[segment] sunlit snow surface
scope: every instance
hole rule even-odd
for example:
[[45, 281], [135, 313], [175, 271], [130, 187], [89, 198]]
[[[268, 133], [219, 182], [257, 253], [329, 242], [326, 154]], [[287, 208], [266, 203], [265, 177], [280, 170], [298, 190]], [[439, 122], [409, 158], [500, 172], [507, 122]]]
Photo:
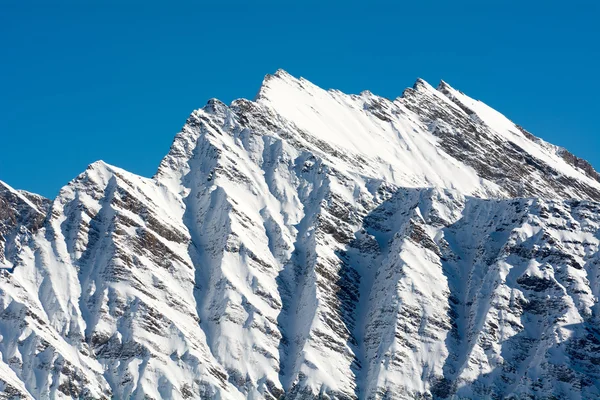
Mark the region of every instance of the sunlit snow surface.
[[191, 115], [153, 178], [140, 177], [98, 161], [62, 189], [54, 201], [0, 184], [0, 398], [173, 398], [270, 399], [339, 398], [343, 399], [486, 398], [599, 398], [600, 334], [597, 330], [600, 259], [600, 179], [590, 165], [560, 148], [540, 140], [495, 111], [442, 82], [437, 90], [421, 80], [393, 101], [365, 92], [355, 96], [321, 88], [280, 71], [266, 77], [255, 101], [237, 100], [228, 106], [214, 99]]

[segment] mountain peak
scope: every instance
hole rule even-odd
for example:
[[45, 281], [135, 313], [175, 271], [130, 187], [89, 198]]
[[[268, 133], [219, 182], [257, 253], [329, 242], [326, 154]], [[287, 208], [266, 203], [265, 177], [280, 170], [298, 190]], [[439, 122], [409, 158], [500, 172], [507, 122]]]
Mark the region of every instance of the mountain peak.
[[203, 108], [203, 110], [207, 111], [207, 112], [215, 114], [216, 113], [222, 113], [229, 107], [224, 103], [216, 98], [211, 98]]
[[428, 93], [433, 93], [437, 90], [435, 88], [422, 78], [417, 78], [412, 87], [410, 87], [406, 88], [403, 92], [398, 98], [400, 99], [407, 96], [408, 94], [413, 92]]
[[415, 82], [412, 87], [415, 90], [424, 89], [428, 90], [432, 90], [433, 88], [428, 82], [421, 78], [417, 78]]
[[294, 78], [293, 76], [283, 69], [282, 68], [278, 68], [274, 74], [274, 76], [281, 78]]
[[438, 83], [437, 89], [441, 91], [448, 90], [453, 90], [453, 89], [448, 83], [443, 80], [440, 80], [439, 85]]
[[111, 167], [111, 166], [102, 160], [98, 160], [92, 163], [87, 166], [86, 170], [108, 169]]
[[266, 74], [264, 78], [257, 94], [255, 97], [255, 101], [263, 100], [268, 98], [270, 93], [274, 90], [277, 90], [283, 87], [291, 85], [298, 84], [302, 78], [298, 79], [293, 76], [286, 71], [282, 69], [278, 69], [274, 74]]
[[450, 97], [454, 97], [456, 93], [463, 95], [465, 94], [461, 91], [453, 87], [445, 81], [441, 79], [437, 87], [437, 90], [445, 95]]
[[450, 85], [443, 80], [440, 81], [437, 87], [434, 87], [422, 78], [418, 78], [415, 82], [412, 87], [413, 90], [427, 92], [431, 92], [449, 90], [454, 90]]
[[[497, 112], [441, 82], [437, 90], [421, 78], [395, 102], [363, 90], [359, 95], [324, 89], [280, 70], [265, 77], [256, 101], [236, 100], [229, 107], [215, 98], [191, 114], [153, 178], [144, 178], [98, 160], [63, 188], [51, 207], [39, 198], [10, 190], [0, 181], [0, 268], [0, 359], [0, 390], [21, 398], [213, 398], [238, 399], [307, 398], [435, 398], [530, 397], [600, 398], [600, 351], [590, 327], [596, 327], [599, 290], [594, 282], [600, 263], [600, 181], [589, 163], [538, 139]], [[41, 213], [33, 212], [26, 199], [37, 206]]]
[[[65, 190], [70, 191], [69, 187], [72, 185], [84, 185], [88, 182], [95, 182], [101, 185], [101, 186], [110, 181], [116, 173], [121, 174], [130, 174], [127, 172], [117, 167], [111, 165], [101, 160], [97, 160], [87, 166], [86, 170], [80, 174], [68, 185], [62, 188], [61, 191]], [[59, 192], [59, 198], [61, 195]]]

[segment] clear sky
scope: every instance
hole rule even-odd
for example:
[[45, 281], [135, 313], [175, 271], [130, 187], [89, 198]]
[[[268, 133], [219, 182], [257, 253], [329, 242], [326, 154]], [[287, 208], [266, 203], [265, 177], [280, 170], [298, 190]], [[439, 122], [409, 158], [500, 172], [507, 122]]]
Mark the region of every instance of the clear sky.
[[115, 1], [39, 2], [4, 0], [0, 12], [0, 179], [15, 187], [54, 197], [62, 186], [98, 159], [148, 177], [152, 175], [190, 112], [214, 96], [228, 103], [238, 97], [253, 98], [265, 74], [282, 67], [293, 75], [305, 77], [320, 86], [355, 93], [366, 90], [394, 99], [419, 76], [435, 85], [442, 79], [473, 97], [483, 100], [538, 136], [566, 148], [600, 168], [600, 131], [598, 127], [600, 82], [600, 7], [597, 1], [482, 0], [477, 2], [457, 1], [305, 1], [259, 1], [249, 5], [241, 1], [154, 2], [124, 1], [124, 6]]

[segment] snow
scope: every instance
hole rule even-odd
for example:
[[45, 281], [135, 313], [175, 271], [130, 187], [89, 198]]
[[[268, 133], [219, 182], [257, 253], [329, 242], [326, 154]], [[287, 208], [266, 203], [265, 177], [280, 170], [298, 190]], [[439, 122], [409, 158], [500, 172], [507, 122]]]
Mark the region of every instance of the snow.
[[[10, 270], [0, 270], [0, 390], [18, 392], [23, 398], [249, 398], [253, 399], [290, 398], [428, 398], [555, 395], [567, 399], [599, 397], [595, 343], [588, 334], [597, 322], [599, 289], [600, 204], [600, 184], [561, 158], [553, 145], [527, 137], [504, 116], [443, 83], [436, 89], [421, 79], [394, 102], [365, 91], [356, 96], [321, 88], [281, 71], [266, 77], [255, 101], [235, 100], [230, 107], [214, 99], [191, 115], [153, 178], [144, 178], [98, 160], [62, 189], [47, 211], [43, 200], [0, 183], [0, 215], [19, 216], [0, 220], [0, 246]], [[509, 142], [524, 152], [495, 154]], [[541, 169], [521, 165], [526, 155]], [[527, 198], [514, 198], [515, 184]], [[487, 135], [500, 145], [490, 149]]]
[[27, 197], [23, 195], [21, 191], [16, 190], [6, 183], [0, 180], [0, 188], [7, 190], [12, 194], [17, 197], [18, 197], [20, 201], [26, 204], [31, 208], [40, 213], [42, 213], [43, 212], [39, 210], [36, 205], [31, 202]]
[[[297, 79], [284, 72], [280, 72], [272, 77], [267, 77], [257, 97], [258, 103], [272, 109], [304, 133], [337, 148], [344, 149], [351, 158], [361, 157], [366, 161], [360, 166], [362, 174], [387, 180], [399, 186], [410, 187], [434, 186], [455, 188], [467, 194], [473, 194], [483, 192], [496, 193], [500, 190], [489, 182], [482, 183], [476, 172], [448, 156], [437, 147], [438, 139], [417, 123], [418, 117], [402, 107], [396, 110], [397, 106], [388, 100], [364, 92], [360, 95], [347, 95], [338, 91], [326, 91], [301, 78]], [[375, 99], [381, 101], [384, 107], [400, 114], [390, 116], [391, 122], [380, 120], [365, 110], [365, 104]], [[335, 160], [335, 167], [344, 170], [352, 169], [340, 160]], [[435, 94], [441, 99], [442, 94]]]
[[515, 124], [502, 114], [480, 101], [472, 99], [461, 92], [454, 89], [444, 82], [440, 86], [445, 94], [452, 100], [456, 101], [473, 111], [474, 114], [504, 139], [509, 141], [517, 145], [536, 158], [552, 166], [562, 173], [572, 178], [585, 182], [590, 185], [600, 188], [600, 182], [590, 178], [580, 171], [567, 163], [557, 153], [556, 146], [548, 146], [548, 144], [540, 140], [535, 142], [525, 136]]

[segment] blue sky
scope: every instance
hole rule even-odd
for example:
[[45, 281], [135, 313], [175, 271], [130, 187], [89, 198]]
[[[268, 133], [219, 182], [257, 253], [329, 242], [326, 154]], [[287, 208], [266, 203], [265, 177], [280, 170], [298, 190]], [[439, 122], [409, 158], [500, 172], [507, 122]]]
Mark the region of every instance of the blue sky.
[[226, 102], [240, 97], [253, 98], [265, 74], [282, 67], [295, 76], [303, 76], [322, 87], [357, 93], [365, 89], [394, 99], [419, 76], [436, 85], [440, 78], [473, 97], [481, 99], [538, 136], [565, 147], [600, 168], [600, 133], [598, 125], [600, 82], [600, 28], [597, 20], [600, 10], [596, 1], [445, 1], [291, 2], [259, 1], [248, 5], [243, 1], [182, 2], [137, 2], [96, 1], [40, 3], [6, 0], [0, 10], [0, 179], [15, 187], [54, 197], [60, 188], [98, 158], [144, 176], [151, 176], [190, 112], [214, 96]]

